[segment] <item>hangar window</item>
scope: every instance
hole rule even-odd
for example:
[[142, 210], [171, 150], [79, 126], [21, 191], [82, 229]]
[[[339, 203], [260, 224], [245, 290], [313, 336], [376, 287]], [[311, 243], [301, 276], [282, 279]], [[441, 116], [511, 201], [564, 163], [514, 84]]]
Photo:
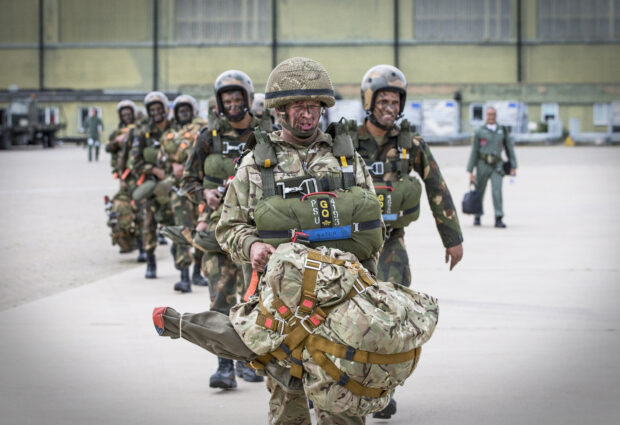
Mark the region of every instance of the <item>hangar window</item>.
[[174, 28], [176, 42], [195, 43], [224, 43], [269, 41], [271, 36], [271, 0], [265, 0], [175, 0], [175, 6], [174, 11], [175, 15]]
[[620, 40], [620, 0], [538, 0], [538, 38], [543, 41], [601, 41]]
[[597, 103], [593, 105], [593, 121], [594, 125], [599, 126], [607, 126], [609, 123], [610, 108], [610, 104], [604, 103]]
[[478, 42], [497, 41], [510, 41], [512, 35], [511, 0], [416, 0], [414, 4], [414, 24], [415, 38], [420, 41]]

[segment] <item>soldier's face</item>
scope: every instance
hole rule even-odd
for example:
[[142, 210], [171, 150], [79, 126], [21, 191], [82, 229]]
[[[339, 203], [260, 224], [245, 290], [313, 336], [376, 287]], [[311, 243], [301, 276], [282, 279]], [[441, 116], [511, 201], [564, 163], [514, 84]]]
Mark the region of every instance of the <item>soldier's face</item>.
[[181, 122], [188, 122], [191, 120], [192, 114], [192, 108], [191, 106], [186, 104], [181, 104], [177, 109], [177, 119]]
[[491, 108], [488, 108], [486, 112], [486, 123], [492, 125], [496, 123], [496, 121], [497, 113], [495, 109]]
[[148, 113], [150, 118], [151, 117], [155, 123], [159, 123], [163, 121], [165, 119], [164, 110], [163, 106], [158, 102], [153, 102], [155, 103], [150, 104], [148, 108]]
[[384, 90], [378, 93], [375, 100], [375, 105], [373, 110], [373, 114], [378, 122], [386, 127], [390, 127], [393, 125], [399, 114], [400, 108], [400, 97], [398, 93]]
[[120, 115], [122, 123], [127, 125], [133, 123], [134, 121], [133, 111], [129, 108], [124, 108], [120, 110]]
[[285, 111], [289, 119], [289, 125], [294, 129], [300, 131], [309, 131], [317, 127], [320, 118], [321, 106], [320, 102], [316, 101], [298, 101], [285, 105]]
[[224, 114], [228, 116], [236, 116], [242, 113], [245, 105], [244, 97], [241, 91], [236, 90], [222, 93], [221, 96], [222, 105], [224, 109]]

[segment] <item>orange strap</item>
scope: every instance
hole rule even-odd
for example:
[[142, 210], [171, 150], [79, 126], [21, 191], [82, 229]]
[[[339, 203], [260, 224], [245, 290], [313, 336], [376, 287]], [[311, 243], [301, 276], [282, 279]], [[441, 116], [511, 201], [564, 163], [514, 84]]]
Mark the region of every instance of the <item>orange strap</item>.
[[127, 178], [131, 171], [129, 168], [126, 168], [123, 173], [121, 177], [122, 180], [125, 180]]
[[146, 178], [146, 174], [142, 174], [137, 182], [137, 186], [139, 186], [144, 182]]
[[257, 287], [259, 279], [258, 274], [256, 270], [253, 270], [252, 273], [251, 279], [248, 287], [244, 295], [243, 300], [247, 302], [251, 296], [255, 294], [256, 292]]

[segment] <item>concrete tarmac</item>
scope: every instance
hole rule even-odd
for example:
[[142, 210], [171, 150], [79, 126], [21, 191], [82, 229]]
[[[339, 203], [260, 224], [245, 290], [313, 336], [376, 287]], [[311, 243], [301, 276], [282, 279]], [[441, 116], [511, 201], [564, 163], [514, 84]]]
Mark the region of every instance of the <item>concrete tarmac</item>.
[[[418, 368], [404, 386], [397, 389], [398, 413], [388, 421], [368, 418], [367, 424], [562, 424], [616, 424], [620, 415], [620, 370], [617, 359], [620, 348], [620, 271], [618, 253], [620, 234], [620, 149], [612, 147], [518, 147], [519, 174], [513, 183], [503, 181], [507, 229], [493, 229], [491, 194], [486, 196], [482, 228], [472, 227], [472, 217], [460, 215], [465, 240], [463, 261], [450, 273], [444, 263], [443, 250], [425, 198], [420, 219], [408, 229], [406, 238], [413, 270], [415, 289], [440, 298], [440, 323], [432, 339], [425, 346]], [[238, 381], [238, 390], [224, 391], [210, 389], [207, 381], [218, 365], [215, 356], [185, 341], [158, 337], [150, 317], [154, 306], [170, 306], [182, 312], [197, 312], [209, 309], [208, 289], [195, 287], [191, 294], [176, 294], [171, 287], [178, 277], [166, 245], [158, 247], [158, 279], [145, 280], [144, 265], [135, 263], [135, 253], [120, 255], [110, 244], [103, 211], [103, 194], [112, 195], [117, 184], [110, 177], [105, 151], [98, 163], [87, 163], [85, 149], [65, 146], [49, 150], [33, 149], [0, 152], [0, 227], [0, 424], [8, 424], [256, 424], [266, 423], [268, 395], [263, 384]], [[432, 147], [458, 208], [467, 186], [465, 167], [469, 147]]]

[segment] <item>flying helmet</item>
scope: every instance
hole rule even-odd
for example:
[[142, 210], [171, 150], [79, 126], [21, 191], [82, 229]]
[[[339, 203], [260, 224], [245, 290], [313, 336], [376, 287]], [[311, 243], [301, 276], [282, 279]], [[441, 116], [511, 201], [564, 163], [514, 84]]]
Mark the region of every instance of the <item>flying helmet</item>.
[[226, 117], [234, 121], [242, 119], [246, 112], [248, 112], [253, 101], [254, 91], [253, 83], [247, 74], [238, 70], [227, 70], [218, 76], [214, 84], [214, 88], [217, 110], [220, 115], [224, 115], [224, 108], [222, 103], [221, 94], [228, 91], [240, 90], [244, 97], [244, 108], [243, 113], [235, 117]]
[[399, 116], [403, 113], [406, 97], [407, 82], [403, 73], [397, 68], [391, 65], [381, 64], [373, 67], [367, 71], [362, 80], [361, 85], [361, 99], [364, 110], [371, 114], [374, 108], [376, 97], [379, 91], [386, 90], [395, 92], [400, 95], [400, 105]]
[[177, 113], [177, 109], [180, 105], [185, 104], [189, 105], [192, 109], [192, 117], [196, 117], [199, 111], [199, 107], [197, 102], [195, 98], [190, 95], [179, 95], [174, 99], [173, 104], [173, 110], [174, 118], [178, 120]]
[[148, 111], [150, 104], [158, 102], [163, 106], [166, 118], [169, 114], [169, 100], [165, 94], [159, 91], [152, 91], [147, 94], [144, 99], [144, 103], [145, 107]]

